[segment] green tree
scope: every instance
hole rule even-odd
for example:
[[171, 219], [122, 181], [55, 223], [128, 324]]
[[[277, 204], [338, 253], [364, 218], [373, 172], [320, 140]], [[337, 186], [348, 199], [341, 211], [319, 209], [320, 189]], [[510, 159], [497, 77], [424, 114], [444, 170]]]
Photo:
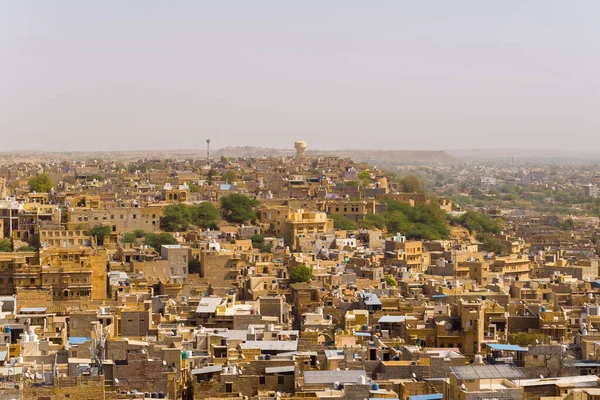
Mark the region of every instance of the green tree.
[[355, 224], [348, 218], [342, 215], [336, 214], [330, 214], [329, 217], [330, 218], [334, 221], [334, 227], [335, 229], [344, 230], [356, 230], [357, 228]]
[[413, 229], [413, 225], [405, 214], [399, 211], [389, 211], [391, 212], [386, 212], [384, 216], [385, 220], [385, 225], [388, 232], [393, 233], [403, 233], [406, 235]]
[[385, 200], [388, 211], [383, 214], [385, 221], [386, 228], [389, 233], [401, 233], [410, 239], [426, 239], [433, 240], [446, 239], [450, 237], [450, 232], [445, 212], [435, 205], [417, 206], [412, 207], [408, 204], [403, 203], [390, 199]]
[[255, 234], [250, 238], [252, 243], [253, 248], [260, 248], [264, 243], [265, 242], [264, 237], [262, 234]]
[[272, 245], [266, 242], [263, 235], [261, 234], [256, 234], [251, 237], [251, 239], [253, 248], [260, 250], [261, 253], [268, 253], [272, 252]]
[[21, 246], [15, 251], [20, 252], [34, 252], [38, 250], [34, 247], [30, 246]]
[[195, 257], [191, 257], [188, 263], [188, 274], [199, 274], [201, 265], [200, 261]]
[[363, 219], [358, 222], [358, 227], [366, 229], [384, 229], [386, 225], [386, 220], [384, 216], [380, 214], [367, 214], [364, 219]]
[[310, 281], [312, 274], [311, 269], [305, 265], [300, 264], [291, 268], [290, 273], [290, 279], [292, 283], [306, 282]]
[[89, 176], [87, 176], [86, 181], [91, 181], [95, 180], [99, 182], [103, 181], [104, 179], [101, 175], [97, 174], [93, 174]]
[[520, 199], [518, 194], [514, 193], [510, 193], [512, 194], [507, 194], [502, 197], [502, 200], [507, 201], [515, 202], [519, 200]]
[[163, 211], [163, 215], [161, 218], [161, 228], [166, 231], [171, 232], [178, 232], [187, 230], [190, 224], [191, 216], [191, 212], [188, 206], [184, 204], [172, 204], [165, 207]]
[[195, 225], [204, 229], [210, 228], [211, 229], [218, 229], [218, 224], [221, 219], [221, 214], [218, 208], [209, 202], [204, 202], [199, 205], [192, 207], [190, 215], [190, 219], [191, 223]]
[[171, 234], [167, 233], [150, 233], [145, 236], [145, 244], [150, 246], [159, 252], [162, 245], [172, 245], [177, 244], [177, 240]]
[[484, 197], [483, 193], [482, 192], [479, 188], [473, 187], [469, 192], [469, 196], [475, 199], [480, 199]]
[[55, 186], [54, 183], [48, 174], [42, 173], [34, 177], [30, 178], [28, 182], [30, 191], [40, 193], [47, 193]]
[[97, 243], [98, 245], [102, 245], [104, 244], [104, 240], [106, 236], [110, 235], [111, 231], [111, 227], [109, 226], [105, 226], [97, 225], [99, 226], [95, 226], [90, 229], [90, 235], [96, 238]]
[[129, 173], [134, 173], [137, 171], [141, 172], [142, 173], [146, 173], [147, 171], [147, 167], [144, 165], [130, 165], [127, 169]]
[[574, 220], [571, 218], [567, 218], [559, 223], [559, 227], [564, 230], [572, 230], [575, 226]]
[[390, 276], [387, 276], [385, 279], [386, 285], [390, 287], [396, 287], [397, 285], [397, 283], [395, 279]]
[[521, 332], [517, 332], [510, 335], [509, 343], [523, 347], [528, 347], [526, 346], [548, 343], [550, 343], [550, 338], [546, 335], [535, 333]]
[[508, 255], [508, 246], [504, 242], [497, 238], [493, 237], [484, 237], [482, 242], [484, 251], [488, 252], [492, 252], [499, 255]]
[[452, 223], [460, 225], [468, 229], [470, 233], [476, 233], [480, 234], [489, 233], [498, 234], [501, 232], [502, 228], [500, 221], [474, 211], [468, 211], [458, 217], [452, 220]]
[[190, 193], [196, 193], [200, 192], [200, 186], [196, 184], [192, 183], [189, 184], [189, 189]]
[[399, 182], [399, 191], [407, 193], [423, 193], [423, 189], [419, 180], [415, 176], [411, 175], [407, 175], [406, 177], [402, 178]]
[[236, 179], [237, 177], [234, 171], [227, 171], [223, 173], [221, 179], [229, 184], [233, 183]]
[[179, 232], [187, 230], [191, 224], [205, 229], [207, 228], [216, 229], [221, 218], [220, 212], [211, 202], [204, 202], [197, 206], [190, 206], [183, 204], [173, 204], [165, 207], [161, 221], [161, 228], [166, 231], [173, 232]]
[[208, 172], [207, 175], [207, 181], [208, 185], [212, 185], [214, 181], [215, 172], [214, 169], [211, 168]]
[[0, 239], [0, 252], [12, 252], [13, 250], [13, 245], [11, 240], [9, 239]]
[[370, 175], [369, 171], [364, 171], [358, 174], [358, 178], [361, 180], [370, 180]]
[[137, 230], [132, 231], [136, 238], [141, 238], [145, 237], [146, 233], [144, 230], [140, 229], [135, 229]]
[[132, 244], [136, 242], [137, 238], [134, 232], [128, 232], [123, 235], [123, 240], [122, 238], [123, 243], [128, 243]]
[[258, 201], [237, 193], [231, 194], [221, 198], [221, 209], [224, 219], [233, 223], [245, 223], [253, 220], [257, 218], [255, 208], [259, 203]]

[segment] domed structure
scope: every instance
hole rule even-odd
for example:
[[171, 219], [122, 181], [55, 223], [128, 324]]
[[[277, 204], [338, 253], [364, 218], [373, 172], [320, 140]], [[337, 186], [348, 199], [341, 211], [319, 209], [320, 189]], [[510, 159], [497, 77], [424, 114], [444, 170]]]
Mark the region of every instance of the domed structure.
[[299, 140], [301, 141], [296, 141], [294, 146], [296, 150], [296, 157], [299, 158], [304, 157], [305, 151], [307, 147], [307, 143], [305, 141]]

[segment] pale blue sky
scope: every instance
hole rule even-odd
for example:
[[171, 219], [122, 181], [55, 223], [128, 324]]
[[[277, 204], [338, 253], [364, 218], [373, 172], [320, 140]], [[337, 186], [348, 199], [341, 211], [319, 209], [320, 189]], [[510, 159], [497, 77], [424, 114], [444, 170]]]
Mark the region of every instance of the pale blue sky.
[[203, 148], [209, 136], [215, 148], [239, 145], [291, 147], [295, 139], [305, 139], [311, 148], [431, 149], [532, 147], [600, 150], [600, 1], [399, 1], [305, 0], [241, 1], [56, 1], [0, 0], [0, 151], [20, 149], [59, 150], [109, 150]]

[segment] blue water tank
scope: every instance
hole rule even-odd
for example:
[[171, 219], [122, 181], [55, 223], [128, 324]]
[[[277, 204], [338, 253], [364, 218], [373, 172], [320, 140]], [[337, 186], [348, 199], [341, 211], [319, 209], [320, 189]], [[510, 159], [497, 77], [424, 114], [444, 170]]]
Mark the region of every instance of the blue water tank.
[[11, 332], [11, 328], [10, 327], [6, 327], [5, 330], [6, 333], [10, 333]]
[[186, 296], [182, 296], [182, 302], [186, 302], [187, 301], [187, 297]]
[[546, 312], [546, 307], [544, 306], [542, 306], [541, 309], [542, 312]]
[[379, 390], [379, 385], [377, 383], [373, 382], [372, 381], [372, 385], [371, 383], [372, 390]]

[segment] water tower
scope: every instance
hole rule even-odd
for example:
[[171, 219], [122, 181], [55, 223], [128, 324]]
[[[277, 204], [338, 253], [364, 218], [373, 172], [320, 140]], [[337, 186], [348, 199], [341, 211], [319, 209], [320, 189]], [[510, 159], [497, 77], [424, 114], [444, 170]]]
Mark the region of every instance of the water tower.
[[299, 140], [301, 141], [296, 141], [294, 146], [296, 151], [296, 158], [303, 158], [305, 154], [305, 151], [307, 147], [307, 143], [305, 141]]

